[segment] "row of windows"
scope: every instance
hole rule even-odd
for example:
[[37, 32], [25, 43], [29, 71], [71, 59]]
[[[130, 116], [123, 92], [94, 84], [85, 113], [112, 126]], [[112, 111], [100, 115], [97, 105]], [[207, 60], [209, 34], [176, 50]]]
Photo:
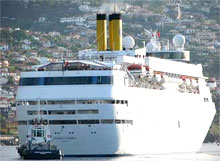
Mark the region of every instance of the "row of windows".
[[[125, 120], [115, 119], [117, 120], [109, 119], [102, 119], [100, 120], [96, 119], [92, 119], [90, 120], [49, 120], [49, 124], [55, 124], [53, 125], [62, 124], [115, 124], [113, 123], [118, 124], [129, 124], [133, 125], [133, 120]], [[31, 125], [35, 124], [35, 121], [33, 120], [25, 121], [21, 120], [23, 121], [18, 121], [18, 124], [21, 125], [27, 125], [27, 123], [31, 124]], [[44, 125], [48, 124], [48, 121], [47, 120], [44, 120], [41, 122], [40, 123], [46, 124]]]
[[158, 52], [154, 52], [152, 53], [147, 53], [146, 56], [151, 56], [167, 59], [186, 59], [186, 56], [184, 52], [173, 52], [167, 53], [169, 52], [164, 53]]
[[19, 84], [21, 86], [26, 86], [43, 85], [75, 85], [92, 84], [113, 84], [113, 77], [111, 76], [84, 76], [82, 77], [45, 77], [25, 78], [21, 78]]
[[32, 136], [35, 137], [45, 137], [46, 134], [44, 129], [39, 128], [38, 130], [38, 128], [32, 131]]
[[[76, 114], [97, 114], [100, 112], [96, 109], [85, 109], [81, 110], [47, 110], [49, 111], [44, 110], [40, 110], [39, 113], [42, 115], [63, 115], [74, 114], [78, 113]], [[37, 115], [38, 113], [38, 111], [33, 111], [34, 110], [30, 111], [27, 111], [27, 114], [30, 115]]]
[[23, 101], [17, 102], [17, 105], [39, 105], [37, 104], [46, 105], [53, 105], [60, 104], [58, 105], [63, 104], [127, 104], [128, 106], [128, 101], [126, 100], [49, 100], [45, 101], [40, 101], [40, 103], [37, 101]]

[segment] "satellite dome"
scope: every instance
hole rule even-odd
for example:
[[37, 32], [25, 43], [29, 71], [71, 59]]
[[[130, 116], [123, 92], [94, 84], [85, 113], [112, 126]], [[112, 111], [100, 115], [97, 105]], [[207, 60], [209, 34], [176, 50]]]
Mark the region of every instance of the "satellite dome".
[[133, 48], [135, 44], [135, 39], [134, 41], [133, 37], [129, 36], [125, 36], [127, 37], [124, 37], [122, 41], [123, 42], [122, 45], [123, 43], [123, 48], [128, 49], [129, 49]]
[[184, 47], [185, 41], [185, 37], [183, 35], [179, 34], [177, 36], [176, 34], [173, 38], [173, 43], [175, 47]]

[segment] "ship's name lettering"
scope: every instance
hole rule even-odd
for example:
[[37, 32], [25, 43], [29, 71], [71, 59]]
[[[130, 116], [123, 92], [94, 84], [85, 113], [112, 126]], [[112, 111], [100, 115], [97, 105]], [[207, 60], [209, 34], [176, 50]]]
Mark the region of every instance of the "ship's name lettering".
[[54, 137], [54, 139], [59, 140], [75, 140], [77, 138], [75, 137]]

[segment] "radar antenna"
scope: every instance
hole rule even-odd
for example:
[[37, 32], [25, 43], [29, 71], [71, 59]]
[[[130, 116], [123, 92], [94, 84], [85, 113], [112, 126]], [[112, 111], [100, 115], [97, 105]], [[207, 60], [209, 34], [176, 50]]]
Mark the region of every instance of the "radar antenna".
[[116, 4], [114, 2], [114, 13], [116, 13]]
[[176, 2], [177, 12], [177, 19], [180, 19], [181, 17], [180, 3], [180, 1], [178, 1]]

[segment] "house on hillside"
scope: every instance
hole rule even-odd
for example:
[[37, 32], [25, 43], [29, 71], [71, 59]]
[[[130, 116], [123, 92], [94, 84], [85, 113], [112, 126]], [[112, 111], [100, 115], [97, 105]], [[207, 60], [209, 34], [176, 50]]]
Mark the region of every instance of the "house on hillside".
[[30, 46], [26, 44], [22, 44], [22, 49], [25, 50], [30, 50], [32, 48]]
[[8, 45], [5, 43], [0, 43], [0, 50], [6, 51], [9, 50], [9, 45]]
[[25, 39], [24, 42], [26, 45], [31, 45], [31, 41], [27, 39]]
[[49, 40], [43, 43], [44, 48], [45, 47], [51, 47], [52, 45], [52, 44]]
[[52, 32], [50, 32], [47, 34], [54, 37], [55, 36], [60, 36], [61, 35], [60, 32], [54, 31]]

